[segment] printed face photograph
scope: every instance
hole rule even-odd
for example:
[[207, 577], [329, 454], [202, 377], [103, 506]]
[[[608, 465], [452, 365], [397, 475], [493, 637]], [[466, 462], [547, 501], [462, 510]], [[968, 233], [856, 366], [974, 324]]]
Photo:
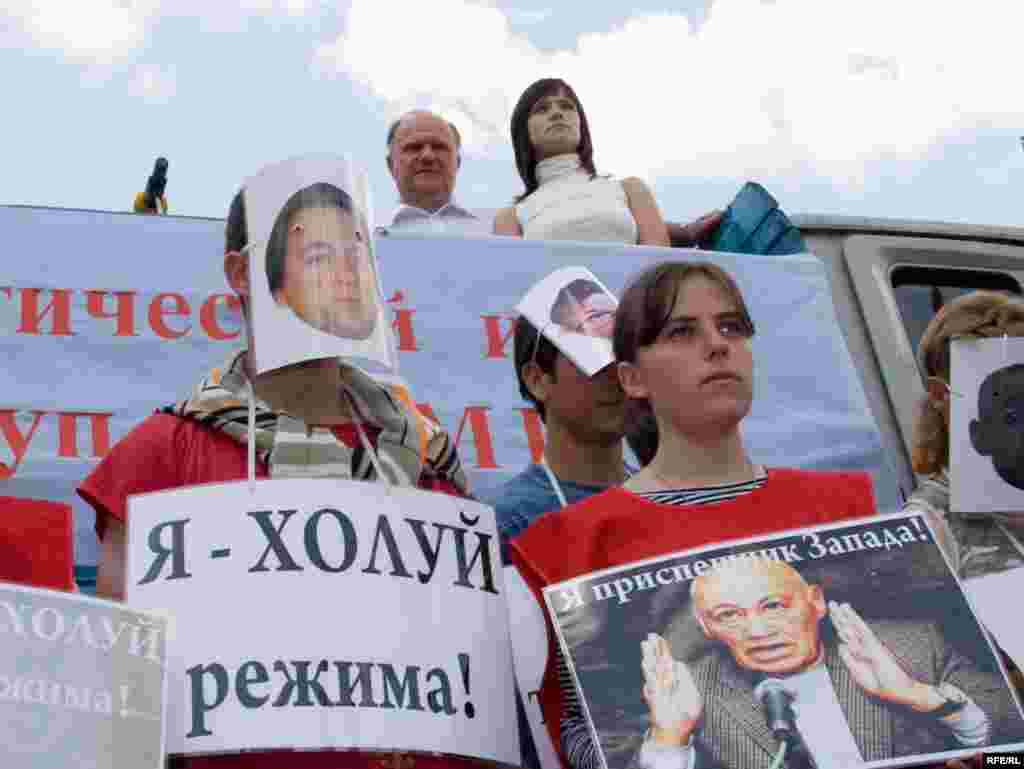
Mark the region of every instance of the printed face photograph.
[[275, 303], [289, 308], [304, 322], [321, 331], [338, 337], [359, 340], [367, 339], [374, 332], [378, 311], [374, 295], [375, 285], [369, 256], [369, 235], [364, 221], [347, 193], [328, 183], [317, 183], [298, 191], [288, 200], [275, 220], [266, 251], [268, 286]]
[[825, 601], [820, 587], [807, 584], [800, 574], [781, 562], [749, 560], [731, 568], [719, 569], [701, 577], [694, 583], [694, 608], [698, 621], [708, 638], [724, 643], [740, 667], [753, 671], [774, 674], [799, 672], [812, 664], [819, 656], [819, 623], [826, 613]]
[[558, 293], [551, 311], [551, 321], [559, 325], [567, 331], [598, 337], [610, 339], [612, 335], [617, 304], [614, 298], [610, 296], [595, 282], [583, 279], [577, 279], [568, 284]]
[[969, 431], [971, 444], [980, 455], [990, 458], [994, 469], [1002, 480], [1020, 490], [1024, 490], [1024, 364], [1015, 364], [994, 371], [983, 380], [978, 392], [978, 419], [970, 420]]

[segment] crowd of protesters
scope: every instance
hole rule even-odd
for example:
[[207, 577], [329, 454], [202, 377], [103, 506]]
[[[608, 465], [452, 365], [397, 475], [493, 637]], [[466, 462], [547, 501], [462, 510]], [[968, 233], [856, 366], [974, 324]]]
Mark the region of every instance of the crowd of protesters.
[[[537, 411], [547, 430], [544, 456], [485, 499], [496, 511], [504, 559], [516, 565], [537, 597], [547, 584], [667, 552], [876, 513], [870, 478], [864, 473], [761, 466], [751, 461], [740, 433], [755, 391], [752, 349], [759, 329], [733, 277], [711, 262], [675, 260], [654, 265], [635, 276], [623, 292], [610, 329], [615, 361], [591, 377], [584, 374], [538, 327], [522, 317], [516, 325], [510, 382]], [[360, 431], [366, 431], [372, 449], [401, 461], [406, 435], [428, 436], [411, 472], [419, 487], [457, 496], [471, 495], [454, 443], [438, 425], [389, 395], [387, 387], [334, 359], [258, 377], [252, 365], [253, 334], [248, 322], [249, 276], [245, 200], [241, 190], [229, 204], [223, 259], [226, 281], [242, 302], [250, 344], [210, 372], [199, 372], [194, 393], [148, 418], [120, 440], [80, 485], [79, 494], [94, 507], [101, 546], [97, 592], [108, 599], [123, 600], [128, 496], [243, 477], [246, 472], [247, 393], [250, 382], [262, 406], [258, 421], [269, 450], [257, 465], [258, 477], [330, 477], [329, 464], [347, 465], [339, 476], [380, 482], [375, 465], [361, 461]], [[453, 196], [463, 155], [457, 127], [429, 111], [408, 112], [387, 133], [387, 164], [402, 202], [390, 225], [407, 230], [688, 247], [707, 243], [723, 216], [716, 210], [691, 223], [666, 222], [650, 189], [636, 177], [618, 179], [597, 172], [588, 117], [574, 90], [562, 80], [543, 79], [528, 87], [512, 111], [510, 134], [523, 191], [489, 223]], [[915, 435], [914, 468], [922, 478], [905, 511], [926, 514], [953, 566], [996, 525], [1021, 526], [1013, 516], [976, 518], [949, 511], [950, 340], [955, 337], [1024, 336], [1024, 304], [1006, 295], [980, 291], [950, 303], [935, 316], [920, 342], [919, 358], [928, 389]], [[552, 636], [541, 699], [551, 737], [565, 765], [578, 769], [600, 766], [572, 681]], [[377, 766], [375, 754], [325, 751], [306, 754], [265, 753], [182, 759], [188, 768]], [[138, 212], [166, 213], [167, 160], [161, 157], [133, 208]], [[307, 451], [302, 462], [285, 461], [287, 442], [302, 434], [331, 452]], [[468, 759], [424, 755], [416, 760], [417, 769], [475, 763]], [[660, 755], [663, 730], [650, 733], [640, 757]], [[691, 755], [681, 749], [656, 766], [692, 767]], [[524, 724], [524, 765], [538, 763]], [[639, 467], [626, 462], [622, 439], [632, 445]], [[663, 647], [650, 647], [651, 660], [667, 655]], [[657, 695], [659, 677], [652, 672], [651, 698]], [[934, 710], [947, 713], [945, 699]]]

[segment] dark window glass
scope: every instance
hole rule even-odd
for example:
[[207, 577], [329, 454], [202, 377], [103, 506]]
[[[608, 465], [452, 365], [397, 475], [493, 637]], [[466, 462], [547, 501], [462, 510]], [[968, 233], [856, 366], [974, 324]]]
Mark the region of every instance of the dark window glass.
[[912, 348], [916, 353], [919, 341], [932, 317], [940, 307], [959, 296], [982, 289], [1022, 294], [1022, 288], [1017, 279], [1006, 273], [990, 271], [927, 267], [896, 267], [891, 276], [895, 298]]

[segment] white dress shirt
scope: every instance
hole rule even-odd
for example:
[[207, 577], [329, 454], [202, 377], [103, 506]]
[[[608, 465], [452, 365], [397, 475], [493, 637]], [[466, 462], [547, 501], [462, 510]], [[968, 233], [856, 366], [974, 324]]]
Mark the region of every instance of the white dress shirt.
[[453, 235], [474, 234], [490, 234], [493, 225], [453, 202], [449, 202], [435, 211], [430, 211], [413, 206], [403, 204], [395, 211], [390, 228], [396, 231], [447, 234]]
[[[823, 657], [819, 656], [819, 661], [807, 670], [784, 677], [779, 676], [794, 698], [791, 705], [795, 718], [795, 724], [812, 758], [817, 765], [829, 769], [844, 769], [861, 766], [864, 762], [837, 697]], [[989, 719], [974, 701], [968, 698], [965, 707], [957, 713], [941, 718], [956, 740], [964, 747], [977, 747], [987, 743], [990, 730]], [[638, 762], [643, 769], [700, 769], [692, 738], [687, 745], [680, 747], [661, 747], [651, 743], [649, 731], [641, 748]]]

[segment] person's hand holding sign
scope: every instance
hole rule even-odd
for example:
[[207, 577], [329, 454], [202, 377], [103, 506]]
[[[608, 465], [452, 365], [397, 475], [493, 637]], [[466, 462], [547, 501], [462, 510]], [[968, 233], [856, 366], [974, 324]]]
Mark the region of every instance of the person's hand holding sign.
[[641, 641], [642, 665], [644, 675], [643, 698], [650, 710], [651, 728], [651, 739], [655, 744], [663, 746], [680, 746], [687, 743], [703, 711], [703, 700], [687, 665], [673, 658], [669, 644], [662, 636], [650, 633], [645, 641]]
[[876, 636], [849, 604], [840, 604], [829, 601], [829, 613], [840, 639], [839, 654], [856, 682], [866, 693], [888, 702], [906, 705], [920, 712], [928, 712], [938, 708], [947, 700], [936, 688], [918, 681], [911, 677], [891, 652]]

